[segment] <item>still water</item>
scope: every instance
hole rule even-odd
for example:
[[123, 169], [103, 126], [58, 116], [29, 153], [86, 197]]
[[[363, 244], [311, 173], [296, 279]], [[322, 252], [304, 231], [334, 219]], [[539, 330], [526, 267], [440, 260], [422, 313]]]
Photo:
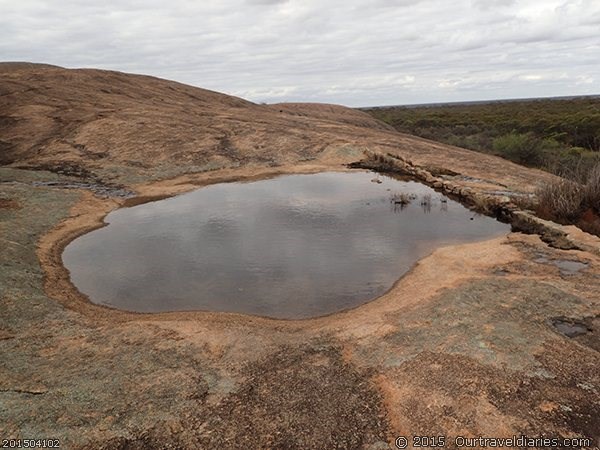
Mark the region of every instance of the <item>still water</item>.
[[[244, 313], [279, 318], [305, 318], [323, 315], [357, 306], [382, 294], [418, 260], [442, 245], [487, 239], [508, 233], [510, 227], [488, 217], [478, 215], [420, 183], [401, 181], [364, 172], [332, 173], [290, 175], [256, 182], [215, 184], [177, 197], [113, 211], [105, 218], [107, 226], [77, 238], [65, 248], [63, 260], [76, 287], [95, 303], [129, 311], [148, 312], [203, 310]], [[409, 205], [394, 203], [392, 197], [401, 193], [412, 196]]]

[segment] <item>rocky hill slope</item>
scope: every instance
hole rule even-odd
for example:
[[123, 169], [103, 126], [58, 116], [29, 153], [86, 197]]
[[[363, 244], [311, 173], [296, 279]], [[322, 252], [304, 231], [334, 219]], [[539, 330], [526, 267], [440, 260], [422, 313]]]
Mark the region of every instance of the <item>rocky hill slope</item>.
[[278, 165], [312, 158], [338, 140], [334, 135], [342, 127], [352, 136], [358, 132], [354, 129], [386, 130], [387, 126], [361, 112], [333, 105], [258, 105], [238, 98], [153, 77], [90, 69], [69, 70], [53, 66], [17, 63], [0, 63], [0, 163], [65, 171], [77, 174], [105, 172], [109, 169], [138, 168], [142, 171], [170, 164], [185, 165], [189, 171], [197, 171], [255, 163], [263, 165]]
[[127, 185], [226, 168], [251, 167], [279, 167], [311, 162], [348, 163], [362, 158], [365, 150], [398, 155], [422, 166], [446, 169], [470, 177], [489, 178], [515, 189], [531, 191], [537, 181], [548, 176], [492, 157], [398, 133], [385, 124], [360, 111], [335, 105], [313, 104], [287, 104], [259, 105], [234, 97], [153, 77], [90, 69], [66, 69], [49, 65], [25, 63], [0, 63], [0, 165], [39, 169]]

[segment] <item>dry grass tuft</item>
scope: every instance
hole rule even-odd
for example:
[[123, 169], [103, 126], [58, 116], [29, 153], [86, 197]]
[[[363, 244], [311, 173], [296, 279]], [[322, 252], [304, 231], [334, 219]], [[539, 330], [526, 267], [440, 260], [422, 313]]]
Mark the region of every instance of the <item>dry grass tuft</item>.
[[390, 201], [395, 204], [404, 205], [409, 205], [414, 198], [414, 197], [409, 194], [402, 192], [398, 192], [400, 193], [395, 193], [390, 196]]
[[583, 205], [584, 193], [583, 186], [576, 182], [564, 179], [558, 179], [543, 186], [537, 190], [538, 204], [537, 212], [542, 217], [552, 218], [562, 222], [576, 220], [583, 211]]
[[600, 213], [600, 163], [597, 163], [593, 168], [589, 170], [577, 180], [560, 178], [546, 184], [537, 190], [538, 201], [537, 212], [539, 216], [563, 222], [575, 222], [581, 218], [584, 213], [589, 210], [595, 211], [596, 214]]

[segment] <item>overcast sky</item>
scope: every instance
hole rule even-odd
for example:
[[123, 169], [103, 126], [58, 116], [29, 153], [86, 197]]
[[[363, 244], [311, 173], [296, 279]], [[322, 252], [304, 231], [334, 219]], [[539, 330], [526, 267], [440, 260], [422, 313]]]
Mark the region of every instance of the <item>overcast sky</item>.
[[154, 75], [242, 97], [256, 102], [311, 101], [360, 106], [586, 94], [600, 94], [600, 0], [201, 0], [115, 0], [95, 1], [72, 0], [0, 0], [0, 60], [43, 62], [69, 67], [93, 67]]

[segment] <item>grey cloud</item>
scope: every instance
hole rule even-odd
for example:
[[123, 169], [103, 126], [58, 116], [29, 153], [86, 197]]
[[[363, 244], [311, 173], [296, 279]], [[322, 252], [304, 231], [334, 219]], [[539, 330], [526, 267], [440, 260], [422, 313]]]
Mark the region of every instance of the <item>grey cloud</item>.
[[315, 0], [230, 0], [199, 2], [187, 1], [129, 0], [94, 3], [77, 0], [65, 0], [52, 6], [49, 2], [28, 0], [0, 0], [0, 59], [45, 62], [70, 67], [90, 66], [155, 75], [247, 98], [253, 101], [319, 101], [345, 104], [349, 106], [467, 100], [504, 97], [591, 94], [600, 77], [598, 21], [600, 16], [600, 3], [595, 0], [519, 0], [459, 0], [452, 2], [437, 0], [333, 0], [326, 2]]
[[251, 5], [273, 5], [285, 3], [288, 3], [289, 0], [246, 0], [247, 3]]
[[473, 0], [472, 4], [477, 8], [484, 11], [491, 10], [495, 10], [499, 8], [503, 8], [510, 7], [516, 4], [516, 0]]

